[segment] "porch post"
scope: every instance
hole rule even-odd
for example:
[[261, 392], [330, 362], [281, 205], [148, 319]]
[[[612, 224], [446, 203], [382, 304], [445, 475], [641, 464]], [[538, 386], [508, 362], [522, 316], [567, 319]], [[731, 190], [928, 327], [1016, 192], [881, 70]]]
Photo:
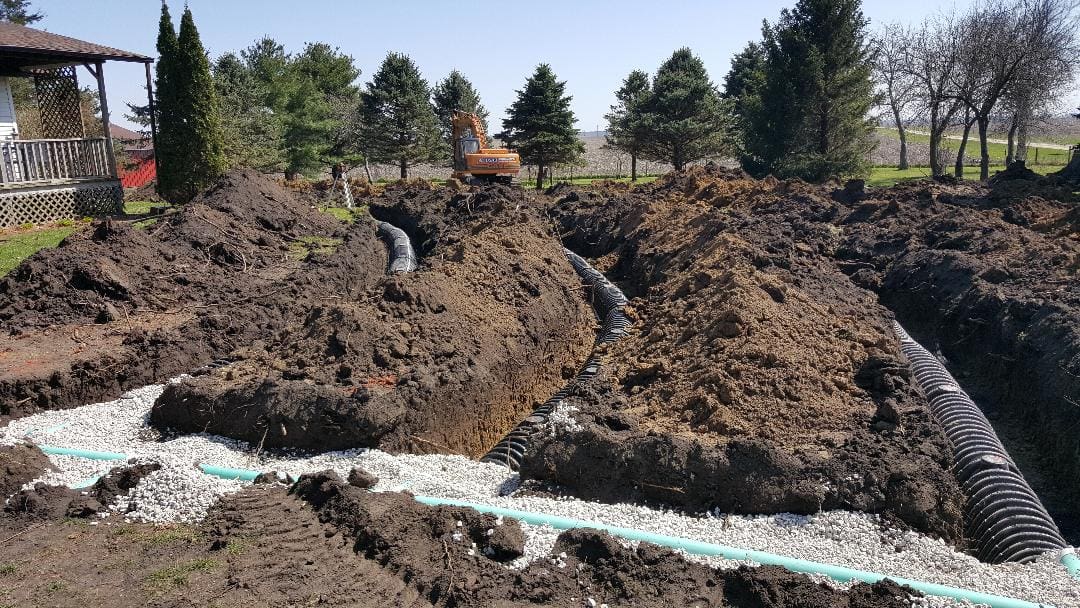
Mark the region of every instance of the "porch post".
[[156, 109], [153, 91], [153, 82], [151, 72], [151, 62], [144, 63], [146, 75], [146, 83], [151, 132], [151, 144], [154, 151], [153, 158], [155, 169], [155, 175], [158, 168], [158, 157], [156, 147], [157, 132], [156, 117]]
[[103, 62], [97, 62], [95, 75], [97, 80], [98, 86], [99, 98], [106, 149], [108, 167], [112, 178], [118, 178], [116, 163], [113, 145], [113, 140], [111, 136], [109, 114], [106, 92], [104, 84], [103, 66]]

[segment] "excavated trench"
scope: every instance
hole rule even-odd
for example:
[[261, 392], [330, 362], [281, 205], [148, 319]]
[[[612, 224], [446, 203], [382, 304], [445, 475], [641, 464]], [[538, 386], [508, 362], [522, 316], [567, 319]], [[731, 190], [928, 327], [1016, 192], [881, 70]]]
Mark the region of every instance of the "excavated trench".
[[592, 313], [580, 294], [579, 281], [539, 215], [514, 203], [510, 189], [493, 188], [462, 193], [415, 186], [393, 189], [368, 202], [386, 237], [401, 239], [385, 225], [399, 226], [415, 245], [420, 270], [387, 276], [353, 300], [315, 303], [300, 321], [255, 348], [234, 351], [231, 364], [170, 386], [154, 406], [151, 422], [159, 428], [182, 432], [205, 431], [241, 439], [268, 448], [286, 447], [320, 451], [370, 446], [393, 452], [447, 452], [479, 457], [536, 405], [558, 389], [586, 357], [594, 335]]

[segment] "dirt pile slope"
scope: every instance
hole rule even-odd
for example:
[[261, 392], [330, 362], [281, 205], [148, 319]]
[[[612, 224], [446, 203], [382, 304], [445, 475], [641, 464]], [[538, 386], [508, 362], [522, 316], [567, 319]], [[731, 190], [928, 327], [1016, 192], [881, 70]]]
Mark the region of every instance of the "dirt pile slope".
[[0, 499], [5, 500], [20, 490], [23, 485], [39, 477], [51, 467], [48, 457], [37, 448], [28, 444], [17, 444], [10, 446], [0, 446]]
[[[267, 297], [291, 288], [295, 278], [319, 260], [304, 261], [297, 253], [297, 244], [340, 237], [341, 223], [301, 203], [268, 179], [253, 172], [241, 171], [231, 174], [176, 213], [143, 230], [108, 220], [71, 236], [58, 247], [35, 254], [0, 282], [0, 415], [20, 415], [38, 408], [64, 407], [115, 396], [121, 391], [190, 371], [236, 347], [272, 333], [281, 323], [281, 306], [263, 307]], [[350, 269], [352, 283], [363, 283], [382, 274], [386, 251], [374, 240]]]
[[853, 284], [829, 258], [841, 235], [829, 222], [841, 214], [840, 205], [797, 183], [757, 182], [738, 174], [695, 168], [630, 192], [570, 193], [553, 208], [571, 248], [593, 255], [630, 297], [640, 320], [635, 332], [609, 348], [604, 375], [578, 390], [574, 404], [581, 429], [542, 438], [527, 456], [522, 475], [570, 486], [575, 494], [607, 500], [659, 500], [693, 509], [712, 508], [745, 513], [814, 512], [821, 509], [844, 508], [887, 514], [919, 529], [956, 541], [960, 535], [960, 493], [950, 472], [947, 447], [901, 361], [898, 344], [873, 293]]
[[944, 187], [933, 184], [919, 184], [874, 192], [837, 221], [844, 234], [836, 256], [852, 263], [846, 267], [854, 279], [875, 289], [917, 340], [943, 357], [954, 374], [990, 417], [1017, 462], [1072, 543], [1080, 537], [1080, 434], [1076, 423], [1080, 404], [1080, 238], [1077, 234], [1080, 205], [1075, 199], [1062, 201], [1042, 197], [1056, 192], [1041, 181], [1015, 180], [992, 186]]
[[293, 606], [297, 605], [450, 607], [533, 606], [581, 607], [592, 597], [598, 605], [754, 607], [801, 608], [906, 608], [913, 591], [887, 582], [855, 585], [849, 592], [835, 591], [801, 576], [773, 567], [719, 571], [687, 562], [672, 552], [644, 543], [633, 550], [598, 532], [586, 530], [563, 533], [552, 557], [565, 553], [562, 568], [545, 558], [518, 572], [504, 565], [521, 547], [520, 529], [513, 519], [501, 522], [466, 509], [426, 507], [399, 493], [374, 494], [351, 487], [329, 476], [306, 477], [290, 494], [282, 487], [257, 486], [221, 501], [201, 527], [158, 527], [143, 524], [81, 525], [75, 520], [50, 522], [26, 530], [0, 548], [0, 562], [5, 564], [0, 601], [21, 605], [141, 607], [147, 605], [219, 606], [224, 605]]
[[[526, 412], [557, 389], [566, 374], [584, 359], [593, 341], [594, 318], [578, 287], [578, 281], [544, 219], [533, 210], [516, 208], [510, 190], [497, 188], [465, 193], [414, 186], [390, 191], [373, 202], [372, 214], [389, 219], [410, 233], [424, 262], [420, 271], [385, 278], [357, 296], [311, 302], [302, 319], [258, 343], [231, 352], [231, 365], [169, 387], [155, 405], [151, 421], [160, 428], [184, 431], [210, 431], [269, 447], [286, 446], [321, 450], [374, 445], [391, 451], [448, 451], [475, 456], [483, 453]], [[346, 243], [330, 259], [345, 255]]]

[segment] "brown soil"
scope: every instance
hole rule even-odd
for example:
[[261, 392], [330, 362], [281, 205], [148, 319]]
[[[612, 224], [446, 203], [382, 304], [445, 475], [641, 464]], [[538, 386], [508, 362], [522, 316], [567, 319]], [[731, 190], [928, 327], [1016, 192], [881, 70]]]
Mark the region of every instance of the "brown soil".
[[569, 486], [575, 494], [596, 499], [661, 501], [696, 510], [711, 508], [740, 513], [811, 512], [841, 507], [883, 514], [952, 541], [960, 541], [962, 496], [950, 472], [947, 445], [905, 369], [885, 311], [872, 293], [852, 283], [829, 258], [841, 235], [829, 223], [841, 213], [839, 205], [803, 184], [750, 180], [740, 174], [697, 168], [629, 192], [620, 188], [564, 195], [554, 208], [570, 248], [593, 255], [628, 295], [640, 320], [634, 333], [610, 347], [603, 376], [576, 391], [582, 431], [542, 438], [527, 455], [522, 475]]
[[48, 457], [32, 444], [17, 444], [12, 446], [0, 446], [0, 501], [4, 500], [19, 491], [23, 485], [39, 477], [51, 467]]
[[[152, 423], [161, 429], [214, 432], [269, 447], [286, 446], [321, 450], [373, 446], [392, 451], [430, 452], [441, 451], [480, 456], [538, 402], [545, 400], [586, 355], [593, 339], [594, 317], [579, 292], [578, 281], [546, 223], [534, 210], [516, 208], [509, 189], [494, 188], [456, 197], [451, 190], [409, 186], [390, 190], [370, 203], [372, 214], [389, 219], [410, 233], [426, 263], [419, 272], [385, 278], [356, 297], [311, 304], [301, 319], [262, 341], [229, 353], [233, 363], [207, 374], [169, 387], [153, 408]], [[348, 242], [331, 257], [352, 255]]]
[[[0, 417], [25, 415], [41, 408], [67, 407], [117, 396], [122, 391], [191, 371], [237, 347], [272, 334], [283, 325], [281, 307], [263, 306], [267, 297], [288, 291], [321, 260], [291, 255], [303, 239], [341, 237], [342, 224], [300, 202], [271, 181], [253, 172], [242, 171], [231, 174], [183, 209], [144, 230], [106, 220], [66, 238], [59, 247], [33, 255], [0, 282], [0, 397]], [[385, 249], [373, 242], [365, 260], [358, 260], [344, 272], [355, 285], [380, 277], [385, 261]]]
[[0, 601], [22, 605], [77, 606], [284, 606], [316, 604], [338, 606], [582, 606], [588, 597], [612, 605], [664, 606], [676, 605], [797, 608], [902, 608], [915, 592], [888, 582], [854, 586], [850, 592], [838, 592], [782, 569], [770, 567], [718, 571], [687, 562], [672, 552], [645, 543], [628, 550], [605, 534], [585, 529], [562, 534], [554, 551], [566, 553], [564, 568], [543, 559], [518, 573], [503, 564], [521, 550], [518, 523], [507, 518], [498, 526], [492, 518], [467, 509], [423, 506], [404, 494], [372, 494], [322, 474], [303, 478], [289, 495], [282, 487], [258, 486], [224, 500], [200, 527], [118, 524], [90, 526], [75, 520], [49, 522], [23, 531], [0, 548]]

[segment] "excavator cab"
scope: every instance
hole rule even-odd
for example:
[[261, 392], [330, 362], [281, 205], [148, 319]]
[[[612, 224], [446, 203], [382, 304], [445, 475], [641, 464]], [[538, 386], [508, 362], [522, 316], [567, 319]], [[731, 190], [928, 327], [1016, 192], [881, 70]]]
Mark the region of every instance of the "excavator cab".
[[482, 123], [475, 114], [455, 110], [452, 116], [452, 138], [454, 146], [453, 178], [459, 179], [467, 183], [480, 182], [491, 182], [512, 183], [520, 171], [520, 156], [515, 152], [505, 149], [487, 149], [487, 140]]

